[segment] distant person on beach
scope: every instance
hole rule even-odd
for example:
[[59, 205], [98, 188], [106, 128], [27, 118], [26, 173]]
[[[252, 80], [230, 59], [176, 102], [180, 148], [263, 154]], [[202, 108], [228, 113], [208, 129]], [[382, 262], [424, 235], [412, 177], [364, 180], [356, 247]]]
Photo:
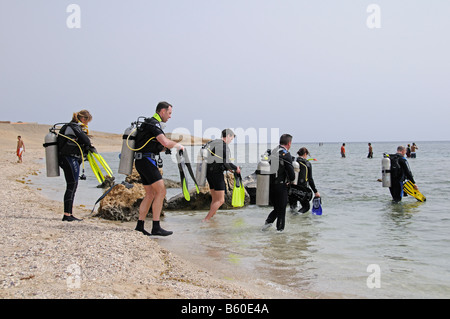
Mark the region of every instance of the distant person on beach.
[[416, 144], [414, 143], [412, 143], [411, 150], [411, 158], [416, 158], [416, 151], [418, 148]]
[[346, 157], [345, 143], [343, 143], [341, 147], [341, 157], [344, 158]]
[[[137, 133], [135, 147], [140, 150], [136, 153], [135, 166], [142, 180], [145, 191], [145, 195], [139, 207], [139, 216], [135, 230], [141, 232], [145, 235], [169, 236], [174, 232], [165, 230], [160, 225], [160, 217], [164, 199], [166, 195], [166, 190], [162, 176], [155, 160], [155, 155], [166, 149], [177, 148], [177, 150], [184, 150], [183, 146], [167, 138], [162, 128], [163, 123], [165, 123], [172, 117], [172, 105], [166, 102], [160, 102], [157, 105], [155, 114], [151, 118], [147, 118], [141, 125]], [[147, 232], [144, 228], [144, 222], [151, 206], [152, 208], [152, 228], [151, 232]]]
[[22, 163], [23, 161], [23, 154], [25, 151], [25, 147], [24, 142], [21, 137], [22, 136], [18, 136], [17, 138], [18, 140], [17, 145], [16, 152], [18, 159], [18, 163]]
[[406, 148], [403, 146], [398, 146], [397, 153], [390, 156], [391, 164], [391, 187], [389, 187], [390, 192], [394, 202], [401, 202], [403, 195], [403, 181], [407, 180], [411, 181], [414, 185], [414, 187], [417, 191], [418, 187], [415, 185], [415, 181], [414, 179], [407, 160], [405, 156], [406, 154]]
[[[316, 188], [312, 173], [312, 165], [307, 159], [309, 152], [306, 147], [301, 147], [297, 153], [299, 156], [296, 160], [299, 164], [299, 172], [297, 182], [297, 186], [304, 189], [309, 187], [313, 192], [315, 197], [320, 197], [320, 195]], [[302, 214], [308, 212], [310, 208], [310, 198], [304, 198], [300, 201], [301, 207], [298, 212]], [[293, 200], [292, 196], [289, 197], [289, 202], [291, 209], [296, 208], [297, 200]]]
[[278, 232], [283, 232], [285, 225], [285, 217], [288, 200], [288, 188], [287, 183], [292, 183], [295, 179], [295, 172], [292, 164], [293, 158], [289, 152], [292, 142], [292, 136], [288, 134], [283, 134], [280, 138], [280, 144], [274, 149], [273, 149], [270, 156], [271, 160], [271, 171], [277, 169], [270, 177], [270, 198], [273, 205], [273, 210], [268, 216], [262, 229], [264, 231], [268, 229], [277, 220], [276, 227]]
[[368, 143], [368, 154], [367, 158], [373, 158], [373, 149], [371, 143]]
[[58, 135], [57, 141], [58, 145], [58, 157], [59, 165], [63, 170], [66, 183], [66, 190], [64, 196], [64, 210], [63, 221], [82, 221], [72, 215], [74, 199], [78, 184], [80, 169], [80, 165], [84, 159], [81, 153], [80, 148], [87, 153], [88, 150], [93, 147], [87, 133], [88, 123], [93, 119], [88, 110], [82, 110], [73, 114], [72, 120], [68, 123], [62, 126], [59, 133], [63, 135]]
[[209, 212], [203, 221], [209, 221], [215, 214], [225, 200], [225, 187], [224, 172], [225, 170], [234, 171], [238, 174], [241, 172], [239, 167], [230, 162], [230, 150], [228, 146], [234, 138], [235, 136], [234, 132], [229, 129], [224, 129], [221, 134], [221, 139], [217, 139], [208, 143], [206, 149], [208, 150], [207, 179], [209, 186], [212, 199]]

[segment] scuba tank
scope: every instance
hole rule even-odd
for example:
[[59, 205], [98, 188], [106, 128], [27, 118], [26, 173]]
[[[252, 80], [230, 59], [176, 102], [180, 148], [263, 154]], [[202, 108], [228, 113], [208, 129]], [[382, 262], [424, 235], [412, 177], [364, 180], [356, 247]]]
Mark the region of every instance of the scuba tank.
[[391, 187], [391, 172], [390, 174], [391, 168], [391, 162], [388, 154], [384, 153], [381, 165], [382, 167], [382, 186], [385, 187]]
[[[46, 165], [47, 177], [55, 177], [60, 176], [59, 165], [59, 154], [61, 145], [58, 141], [58, 135], [63, 139], [67, 139], [73, 143], [73, 147], [78, 147], [82, 160], [82, 174], [79, 178], [82, 180], [86, 180], [86, 176], [84, 174], [84, 158], [83, 151], [79, 143], [74, 139], [64, 134], [71, 135], [65, 132], [69, 129], [73, 132], [73, 130], [70, 126], [70, 123], [58, 123], [53, 125], [54, 126], [49, 129], [49, 133], [45, 137], [43, 146], [45, 147]], [[66, 129], [63, 134], [60, 132], [64, 127], [66, 125]], [[56, 127], [62, 125], [61, 129]]]
[[135, 140], [137, 133], [136, 124], [138, 123], [134, 122], [125, 130], [123, 137], [123, 142], [121, 151], [120, 155], [120, 159], [118, 173], [127, 175], [131, 175], [132, 173], [134, 158], [135, 151], [133, 150], [135, 147]]
[[257, 177], [256, 188], [256, 205], [261, 206], [269, 206], [270, 179], [271, 167], [269, 160], [268, 152], [267, 152], [261, 156], [261, 160], [258, 164], [256, 172]]
[[46, 169], [47, 177], [55, 177], [60, 176], [60, 173], [58, 159], [58, 150], [57, 135], [51, 127], [48, 134], [45, 137], [43, 146], [45, 147]]
[[207, 148], [206, 143], [199, 151], [197, 158], [196, 173], [196, 177], [197, 185], [202, 187], [206, 185], [207, 164], [207, 160], [208, 152], [205, 148], [206, 146]]
[[296, 185], [297, 183], [300, 170], [300, 165], [295, 159], [292, 164], [294, 168], [295, 175], [295, 179], [292, 184]]

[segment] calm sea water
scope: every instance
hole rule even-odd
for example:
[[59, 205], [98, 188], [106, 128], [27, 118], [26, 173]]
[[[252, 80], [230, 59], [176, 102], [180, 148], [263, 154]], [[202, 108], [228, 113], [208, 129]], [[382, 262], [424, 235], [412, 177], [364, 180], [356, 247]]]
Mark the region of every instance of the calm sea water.
[[[312, 162], [314, 179], [322, 198], [323, 215], [317, 216], [308, 213], [298, 216], [291, 215], [288, 207], [285, 232], [277, 233], [274, 228], [266, 232], [260, 230], [271, 208], [253, 205], [240, 209], [220, 210], [209, 224], [200, 222], [206, 215], [206, 211], [167, 212], [162, 226], [175, 232], [173, 236], [157, 239], [161, 245], [186, 258], [213, 268], [231, 281], [243, 277], [250, 281], [257, 281], [277, 290], [290, 293], [295, 296], [309, 292], [339, 295], [356, 298], [450, 298], [450, 191], [450, 142], [419, 142], [417, 158], [408, 160], [420, 190], [427, 198], [427, 202], [421, 203], [408, 196], [399, 204], [392, 203], [388, 188], [383, 188], [377, 179], [381, 178], [381, 160], [383, 152], [395, 153], [396, 147], [403, 143], [372, 143], [374, 150], [374, 159], [367, 159], [367, 143], [346, 143], [347, 158], [340, 158], [340, 143], [293, 145], [291, 150], [293, 154], [302, 146], [306, 146], [317, 161]], [[259, 154], [266, 148], [239, 144], [231, 147], [243, 168], [243, 177], [253, 173], [256, 167]], [[63, 200], [64, 178], [46, 178], [44, 172], [33, 179], [33, 184], [51, 199]], [[87, 181], [80, 181], [76, 202], [91, 207], [102, 191], [96, 188], [97, 182], [86, 164]], [[178, 181], [179, 177], [176, 165], [168, 155], [164, 155], [164, 177]], [[118, 165], [118, 153], [102, 154], [116, 173]], [[168, 197], [179, 193], [180, 189], [168, 189]], [[191, 149], [191, 160], [195, 159], [198, 147]], [[117, 175], [118, 182], [124, 179], [122, 175]]]

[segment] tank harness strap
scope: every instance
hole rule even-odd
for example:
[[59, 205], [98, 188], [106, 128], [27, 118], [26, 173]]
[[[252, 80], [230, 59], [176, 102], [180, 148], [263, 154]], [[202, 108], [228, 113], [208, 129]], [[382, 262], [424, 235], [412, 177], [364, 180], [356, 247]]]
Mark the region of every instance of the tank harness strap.
[[45, 143], [44, 142], [43, 147], [46, 147], [54, 145], [58, 145], [58, 143], [56, 142], [52, 142], [50, 143]]
[[147, 158], [151, 163], [157, 167], [162, 168], [163, 165], [162, 160], [159, 154], [158, 155], [158, 160], [156, 160], [156, 154], [148, 152], [149, 153], [136, 152], [135, 155], [135, 159], [138, 160], [139, 160], [143, 158]]
[[306, 168], [305, 181], [306, 183], [308, 180], [308, 169], [307, 165], [301, 162], [298, 163], [302, 165]]
[[125, 135], [125, 133], [122, 137], [122, 139], [134, 140], [137, 138], [135, 136]]

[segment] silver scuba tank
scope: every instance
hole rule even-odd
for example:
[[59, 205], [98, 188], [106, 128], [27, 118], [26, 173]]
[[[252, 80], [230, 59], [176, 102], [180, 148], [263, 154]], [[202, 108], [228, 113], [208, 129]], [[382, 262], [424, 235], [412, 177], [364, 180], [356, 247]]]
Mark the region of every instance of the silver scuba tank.
[[206, 185], [207, 162], [207, 158], [208, 152], [205, 148], [202, 147], [199, 151], [197, 158], [196, 173], [196, 177], [197, 185], [203, 187]]
[[135, 148], [136, 141], [135, 140], [137, 133], [137, 131], [134, 124], [133, 124], [125, 130], [123, 137], [122, 149], [121, 149], [119, 165], [118, 173], [127, 175], [131, 175], [132, 173], [134, 158], [135, 151], [131, 150]]
[[256, 205], [261, 206], [268, 206], [269, 204], [270, 180], [271, 166], [269, 162], [269, 158], [265, 155], [262, 156], [261, 160], [258, 164], [256, 173], [257, 177], [256, 190]]
[[57, 138], [57, 134], [51, 131], [45, 136], [44, 143], [45, 151], [46, 165], [46, 169], [47, 177], [55, 177], [60, 176], [60, 173], [58, 161], [58, 153]]
[[388, 156], [389, 155], [384, 154], [383, 157], [381, 165], [382, 167], [382, 186], [385, 187], [391, 187], [391, 176], [390, 172], [391, 166], [391, 162]]
[[294, 159], [293, 163], [292, 164], [294, 168], [295, 178], [293, 182], [291, 183], [295, 185], [297, 184], [297, 183], [300, 170], [300, 164]]

